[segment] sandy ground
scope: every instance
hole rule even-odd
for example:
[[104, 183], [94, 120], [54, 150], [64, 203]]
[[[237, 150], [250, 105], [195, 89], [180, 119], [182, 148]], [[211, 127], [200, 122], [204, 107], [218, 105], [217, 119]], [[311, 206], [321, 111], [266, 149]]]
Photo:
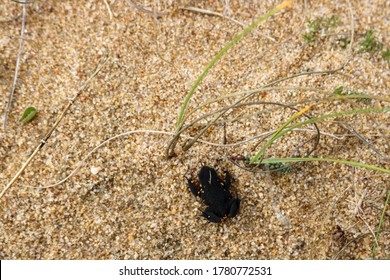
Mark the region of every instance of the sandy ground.
[[[226, 134], [221, 122], [211, 127], [201, 139], [218, 145], [198, 141], [189, 151], [183, 151], [184, 138], [179, 140], [174, 158], [166, 159], [165, 154], [171, 135], [140, 132], [114, 139], [91, 154], [77, 174], [56, 187], [41, 189], [30, 188], [54, 184], [66, 178], [92, 149], [110, 137], [134, 130], [174, 131], [180, 107], [194, 82], [212, 58], [234, 35], [280, 2], [276, 1], [128, 1], [121, 0], [76, 1], [36, 1], [28, 5], [24, 52], [13, 105], [6, 130], [0, 129], [0, 187], [4, 188], [51, 127], [77, 89], [108, 52], [109, 60], [85, 92], [80, 95], [47, 143], [15, 184], [0, 201], [0, 259], [368, 259], [372, 257], [373, 234], [376, 230], [390, 184], [388, 174], [341, 164], [310, 162], [294, 165], [294, 172], [286, 175], [248, 172], [232, 164], [227, 158], [254, 154], [260, 147], [256, 140], [233, 146], [223, 146], [225, 136], [229, 145], [270, 131], [288, 119], [296, 111], [272, 105], [249, 106], [234, 110], [224, 118]], [[278, 87], [308, 87], [312, 90], [285, 90], [262, 91], [251, 100], [291, 104], [325, 97], [339, 86], [376, 96], [389, 98], [389, 64], [378, 55], [357, 52], [359, 36], [371, 28], [378, 38], [388, 47], [390, 1], [351, 1], [351, 9], [347, 1], [313, 1], [305, 8], [301, 0], [275, 15], [229, 50], [208, 74], [189, 103], [188, 112], [211, 98], [262, 87], [269, 82], [302, 72], [333, 70], [345, 65], [344, 69], [332, 75], [306, 75], [278, 83]], [[389, 169], [390, 165], [382, 156], [389, 156], [389, 113], [369, 113], [349, 116], [318, 122], [322, 133], [319, 145], [311, 156], [337, 158], [366, 163]], [[194, 176], [205, 163], [221, 172], [228, 169], [233, 176], [232, 189], [242, 200], [239, 215], [220, 224], [209, 223], [200, 215], [206, 205], [187, 190], [186, 177]], [[21, 5], [4, 0], [0, 5], [0, 115], [4, 115], [14, 73], [21, 26]], [[301, 38], [306, 29], [305, 19], [337, 15], [342, 23], [324, 34], [318, 43], [309, 45]], [[313, 136], [313, 126], [305, 126], [306, 132], [291, 133], [273, 145], [266, 156], [293, 156], [300, 144]], [[351, 109], [387, 106], [384, 102], [374, 100], [368, 105], [355, 100], [346, 102], [327, 102], [310, 111], [311, 116]], [[390, 258], [390, 210], [387, 210], [378, 241], [377, 258]], [[219, 108], [232, 104], [236, 96], [201, 108], [187, 119], [186, 123]], [[336, 34], [350, 34], [353, 28], [355, 37], [353, 52], [338, 46]], [[38, 109], [38, 116], [31, 122], [22, 126], [18, 121], [25, 108], [32, 105]], [[371, 147], [340, 126], [340, 122], [349, 124], [371, 143]], [[221, 13], [224, 17], [182, 10], [189, 6]], [[207, 123], [203, 120], [183, 133], [194, 136]], [[297, 104], [300, 109], [308, 104]]]

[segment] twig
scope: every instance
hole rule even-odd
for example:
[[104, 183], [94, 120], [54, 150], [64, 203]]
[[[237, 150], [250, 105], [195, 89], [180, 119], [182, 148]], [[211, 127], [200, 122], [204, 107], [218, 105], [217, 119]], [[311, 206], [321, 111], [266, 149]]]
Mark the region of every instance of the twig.
[[14, 177], [4, 189], [0, 194], [0, 200], [4, 195], [9, 188], [10, 188], [23, 172], [30, 163], [35, 156], [42, 148], [46, 143], [65, 115], [74, 102], [81, 94], [87, 87], [93, 78], [99, 73], [102, 68], [108, 61], [108, 56], [106, 56], [101, 63], [97, 66], [95, 70], [91, 75], [79, 88], [73, 98], [69, 99], [69, 101], [67, 105], [56, 122], [50, 130], [46, 134], [34, 151], [26, 161], [21, 168]]
[[361, 215], [358, 215], [358, 216], [363, 222], [365, 224], [372, 235], [374, 239], [374, 242], [375, 246], [378, 246], [378, 243], [377, 236], [372, 229], [368, 224], [363, 218]]
[[333, 260], [337, 260], [338, 258], [345, 249], [351, 244], [359, 239], [364, 237], [368, 235], [370, 235], [370, 233], [363, 233], [359, 235], [352, 239], [342, 247], [338, 253], [331, 259]]
[[364, 137], [351, 126], [350, 124], [342, 122], [339, 122], [340, 125], [344, 127], [343, 128], [351, 132], [352, 133], [359, 139], [364, 143], [369, 146], [369, 148], [377, 154], [383, 159], [387, 161], [390, 161], [390, 157], [388, 157], [383, 154], [375, 147]]
[[3, 128], [5, 131], [7, 124], [8, 116], [10, 112], [13, 98], [15, 90], [17, 80], [20, 66], [20, 60], [23, 51], [24, 39], [25, 28], [26, 18], [26, 7], [27, 3], [23, 3], [23, 7], [22, 24], [20, 41], [19, 48], [16, 65], [13, 82], [12, 85], [6, 110], [4, 117], [3, 124]]
[[[245, 26], [244, 24], [232, 18], [226, 16], [220, 13], [195, 7], [183, 7], [185, 8], [181, 8], [181, 10], [191, 11], [192, 12], [203, 13], [203, 14], [215, 16], [224, 18], [229, 20], [239, 25], [244, 28]], [[275, 41], [274, 39], [271, 40]]]
[[104, 2], [108, 10], [110, 18], [111, 21], [113, 17], [113, 14], [110, 7], [108, 2], [106, 1], [108, 0], [104, 0]]
[[155, 12], [151, 10], [146, 9], [141, 6], [140, 6], [132, 1], [133, 0], [127, 0], [128, 3], [135, 8], [140, 11], [153, 16], [157, 16], [157, 18], [162, 17], [163, 15], [162, 13], [156, 12]]
[[356, 216], [358, 214], [364, 199], [367, 194], [367, 190], [365, 189], [362, 195], [357, 203], [354, 211], [354, 215]]
[[[74, 175], [80, 167], [82, 167], [86, 160], [95, 152], [100, 148], [105, 145], [111, 141], [116, 139], [122, 137], [138, 133], [153, 134], [169, 135], [173, 136], [177, 134], [174, 132], [163, 131], [151, 130], [144, 130], [140, 129], [142, 130], [137, 130], [125, 132], [121, 134], [115, 135], [104, 141], [92, 149], [82, 160], [77, 163], [77, 167], [65, 178], [57, 183], [46, 186], [42, 186], [34, 187], [32, 188], [40, 189], [44, 189], [58, 186], [66, 181]], [[228, 147], [236, 145], [239, 145], [252, 140], [256, 137], [249, 139], [235, 143], [225, 145], [206, 141], [202, 140], [198, 140], [199, 142], [213, 146], [220, 147]], [[193, 139], [194, 137], [189, 136], [181, 134], [180, 137], [187, 139]], [[271, 131], [267, 133], [263, 133], [268, 135], [273, 133]], [[26, 187], [31, 187], [30, 185]], [[263, 136], [256, 136], [261, 137]]]
[[[144, 130], [140, 129], [142, 130], [137, 130], [125, 132], [121, 134], [115, 135], [104, 141], [87, 153], [87, 154], [82, 160], [78, 162], [76, 167], [68, 176], [57, 183], [45, 186], [37, 186], [35, 187], [27, 185], [22, 186], [38, 189], [43, 189], [55, 187], [63, 183], [75, 175], [77, 171], [81, 168], [87, 159], [95, 152], [100, 148], [105, 145], [109, 142], [118, 138], [138, 133], [168, 135], [173, 136], [177, 134], [174, 132], [163, 131], [153, 130]], [[268, 136], [274, 133], [276, 131], [268, 131], [270, 132], [265, 132], [254, 137], [233, 143], [225, 144], [221, 144], [203, 140], [199, 139], [198, 142], [208, 145], [216, 147], [229, 147], [238, 146], [262, 137]], [[318, 133], [317, 131], [313, 130], [297, 129], [293, 131], [299, 132], [303, 132]], [[252, 170], [243, 168], [230, 158], [226, 157], [228, 160], [239, 167], [251, 172], [255, 172]], [[180, 134], [180, 137], [187, 139], [193, 139], [195, 138], [187, 135]], [[326, 135], [334, 137], [334, 135], [330, 134], [325, 134]], [[321, 134], [324, 134], [322, 131]]]

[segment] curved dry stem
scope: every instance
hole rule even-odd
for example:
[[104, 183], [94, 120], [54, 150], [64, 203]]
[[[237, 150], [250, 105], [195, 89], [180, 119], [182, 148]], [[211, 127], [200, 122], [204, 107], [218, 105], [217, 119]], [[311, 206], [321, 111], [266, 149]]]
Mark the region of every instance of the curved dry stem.
[[[344, 63], [340, 68], [324, 71], [314, 71], [304, 72], [292, 75], [284, 78], [278, 79], [267, 84], [262, 88], [247, 92], [248, 94], [240, 98], [231, 105], [229, 106], [205, 115], [204, 116], [212, 115], [218, 112], [222, 112], [222, 114], [218, 115], [214, 121], [216, 121], [225, 113], [231, 108], [243, 101], [251, 97], [256, 93], [260, 92], [264, 88], [268, 88], [278, 83], [291, 79], [302, 76], [309, 75], [329, 75], [337, 72], [343, 69]], [[187, 125], [183, 130], [182, 126], [168, 144], [166, 151], [166, 158], [171, 158], [174, 154], [174, 150], [182, 132], [186, 129], [192, 125]], [[187, 117], [191, 114], [187, 114], [186, 118]]]
[[[197, 111], [204, 107], [213, 103], [233, 97], [242, 96], [240, 95], [249, 94], [253, 94], [252, 96], [257, 93], [263, 92], [274, 91], [300, 90], [301, 91], [316, 91], [325, 94], [330, 94], [332, 93], [328, 90], [322, 89], [323, 88], [301, 87], [293, 87], [289, 86], [275, 87], [270, 87], [266, 86], [260, 88], [228, 94], [217, 98], [207, 100], [203, 103], [198, 106], [191, 111], [183, 118], [183, 123], [187, 120], [189, 116], [193, 114]], [[293, 103], [295, 104], [288, 104], [294, 106], [295, 105], [309, 102], [309, 99], [308, 101]], [[316, 102], [319, 99], [315, 99]]]
[[187, 6], [180, 9], [182, 10], [199, 13], [209, 15], [220, 17], [228, 20], [233, 22], [243, 28], [246, 26], [242, 23], [234, 19], [235, 18], [228, 17], [220, 13], [209, 10], [207, 10], [195, 7], [194, 7]]
[[[288, 108], [294, 111], [300, 112], [299, 111], [299, 110], [293, 106], [281, 104], [276, 102], [264, 102], [258, 101], [256, 102], [249, 102], [235, 105], [234, 107], [226, 107], [224, 108], [229, 110], [234, 108], [251, 106], [254, 105], [273, 105], [280, 106], [284, 108]], [[208, 123], [188, 144], [187, 142], [186, 146], [182, 149], [185, 151], [189, 149], [207, 130], [210, 127], [215, 124], [215, 123], [219, 118], [221, 116], [227, 112], [224, 109], [213, 121]], [[320, 132], [318, 127], [316, 123], [313, 123], [314, 126], [317, 132], [317, 135], [313, 138], [315, 141], [314, 147], [305, 155], [305, 157], [309, 156], [316, 148], [318, 145], [320, 137]], [[302, 114], [309, 119], [312, 118], [308, 115], [306, 114]], [[310, 141], [312, 140], [307, 140]]]
[[[35, 187], [24, 185], [23, 186], [32, 188], [37, 189], [43, 189], [55, 187], [61, 185], [75, 175], [80, 168], [83, 167], [88, 158], [99, 149], [110, 142], [118, 138], [127, 136], [139, 133], [148, 134], [173, 135], [177, 134], [174, 132], [161, 131], [153, 130], [136, 130], [134, 131], [130, 131], [120, 134], [114, 136], [104, 141], [95, 147], [90, 151], [87, 154], [83, 159], [76, 164], [76, 168], [66, 177], [57, 183], [45, 186], [41, 186]], [[254, 137], [233, 143], [227, 144], [220, 144], [202, 140], [197, 140], [200, 142], [212, 146], [225, 148], [223, 147], [229, 147], [238, 146], [254, 140], [259, 138], [268, 136], [274, 133], [274, 131], [268, 131], [270, 132], [265, 132]], [[297, 129], [296, 132], [311, 133], [319, 133], [314, 130], [305, 130]], [[181, 134], [180, 137], [187, 139], [193, 139], [193, 137]], [[337, 137], [337, 136], [330, 134], [325, 134], [331, 137]], [[238, 165], [229, 158], [228, 159], [233, 163]]]
[[342, 127], [348, 131], [352, 132], [351, 133], [365, 144], [374, 152], [385, 161], [390, 161], [390, 157], [387, 156], [382, 153], [369, 141], [358, 132], [348, 123], [342, 122], [338, 122]]

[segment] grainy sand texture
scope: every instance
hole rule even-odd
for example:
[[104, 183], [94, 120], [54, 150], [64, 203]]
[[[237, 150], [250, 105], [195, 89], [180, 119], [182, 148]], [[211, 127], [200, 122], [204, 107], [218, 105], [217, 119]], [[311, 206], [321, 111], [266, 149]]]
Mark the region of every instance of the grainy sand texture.
[[[211, 68], [188, 103], [181, 136], [170, 159], [166, 157], [167, 148], [173, 137], [180, 110], [189, 91], [208, 64], [233, 37], [283, 1], [218, 1], [106, 0], [70, 1], [36, 0], [27, 5], [23, 52], [20, 57], [20, 69], [6, 129], [0, 128], [0, 188], [4, 189], [48, 132], [81, 86], [100, 65], [101, 69], [77, 98], [46, 143], [0, 201], [0, 259], [359, 259], [390, 258], [390, 209], [383, 211], [390, 186], [389, 173], [341, 163], [312, 161], [290, 164], [291, 172], [268, 171], [275, 166], [261, 165], [250, 172], [241, 159], [245, 156], [253, 157], [282, 125], [300, 110], [306, 108], [306, 115], [299, 115], [290, 125], [315, 117], [345, 111], [364, 110], [359, 113], [340, 114], [301, 126], [280, 138], [267, 148], [263, 158], [308, 156], [315, 158], [331, 158], [367, 164], [389, 171], [390, 140], [389, 93], [390, 80], [389, 59], [385, 52], [390, 46], [390, 2], [385, 0], [369, 1], [291, 1], [289, 6], [273, 15], [234, 45]], [[232, 192], [242, 200], [239, 215], [218, 224], [210, 223], [201, 215], [206, 205], [188, 191], [186, 177], [195, 179], [202, 165], [214, 166], [222, 178], [224, 169], [232, 174]], [[0, 4], [0, 114], [3, 121], [14, 76], [22, 24], [22, 4], [3, 0]], [[39, 111], [32, 121], [23, 125], [18, 121], [28, 106], [33, 106]], [[363, 49], [368, 30], [373, 30], [372, 49]], [[187, 150], [182, 148], [205, 127], [205, 133]], [[346, 98], [353, 94], [371, 96], [368, 100]], [[255, 94], [236, 103], [250, 89]], [[347, 97], [343, 100], [328, 100], [340, 96]], [[341, 94], [332, 93], [342, 85]], [[222, 109], [239, 103], [223, 113]], [[98, 145], [115, 136], [97, 149]]]

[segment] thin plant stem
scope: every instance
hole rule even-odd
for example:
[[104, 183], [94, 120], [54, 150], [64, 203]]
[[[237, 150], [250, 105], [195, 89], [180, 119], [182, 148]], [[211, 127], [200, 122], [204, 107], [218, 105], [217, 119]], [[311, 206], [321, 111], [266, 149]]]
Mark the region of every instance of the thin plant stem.
[[22, 22], [21, 34], [19, 48], [18, 53], [15, 70], [14, 77], [12, 85], [6, 110], [4, 117], [3, 123], [3, 127], [4, 131], [6, 129], [8, 117], [11, 109], [14, 94], [17, 80], [19, 72], [21, 60], [21, 56], [23, 51], [24, 41], [24, 37], [26, 21], [26, 16], [27, 12], [26, 9], [27, 3], [22, 3], [23, 7]]
[[377, 231], [376, 230], [375, 238], [372, 250], [373, 257], [375, 260], [377, 248], [378, 244], [377, 242], [384, 218], [386, 211], [387, 208], [389, 204], [390, 200], [390, 189], [389, 189], [386, 200], [384, 204], [383, 210], [381, 215]]
[[237, 24], [242, 27], [245, 27], [244, 24], [238, 21], [233, 18], [228, 17], [220, 13], [212, 11], [199, 8], [195, 7], [185, 6], [187, 7], [181, 8], [183, 10], [200, 13], [204, 14], [209, 15], [215, 16], [227, 19]]

